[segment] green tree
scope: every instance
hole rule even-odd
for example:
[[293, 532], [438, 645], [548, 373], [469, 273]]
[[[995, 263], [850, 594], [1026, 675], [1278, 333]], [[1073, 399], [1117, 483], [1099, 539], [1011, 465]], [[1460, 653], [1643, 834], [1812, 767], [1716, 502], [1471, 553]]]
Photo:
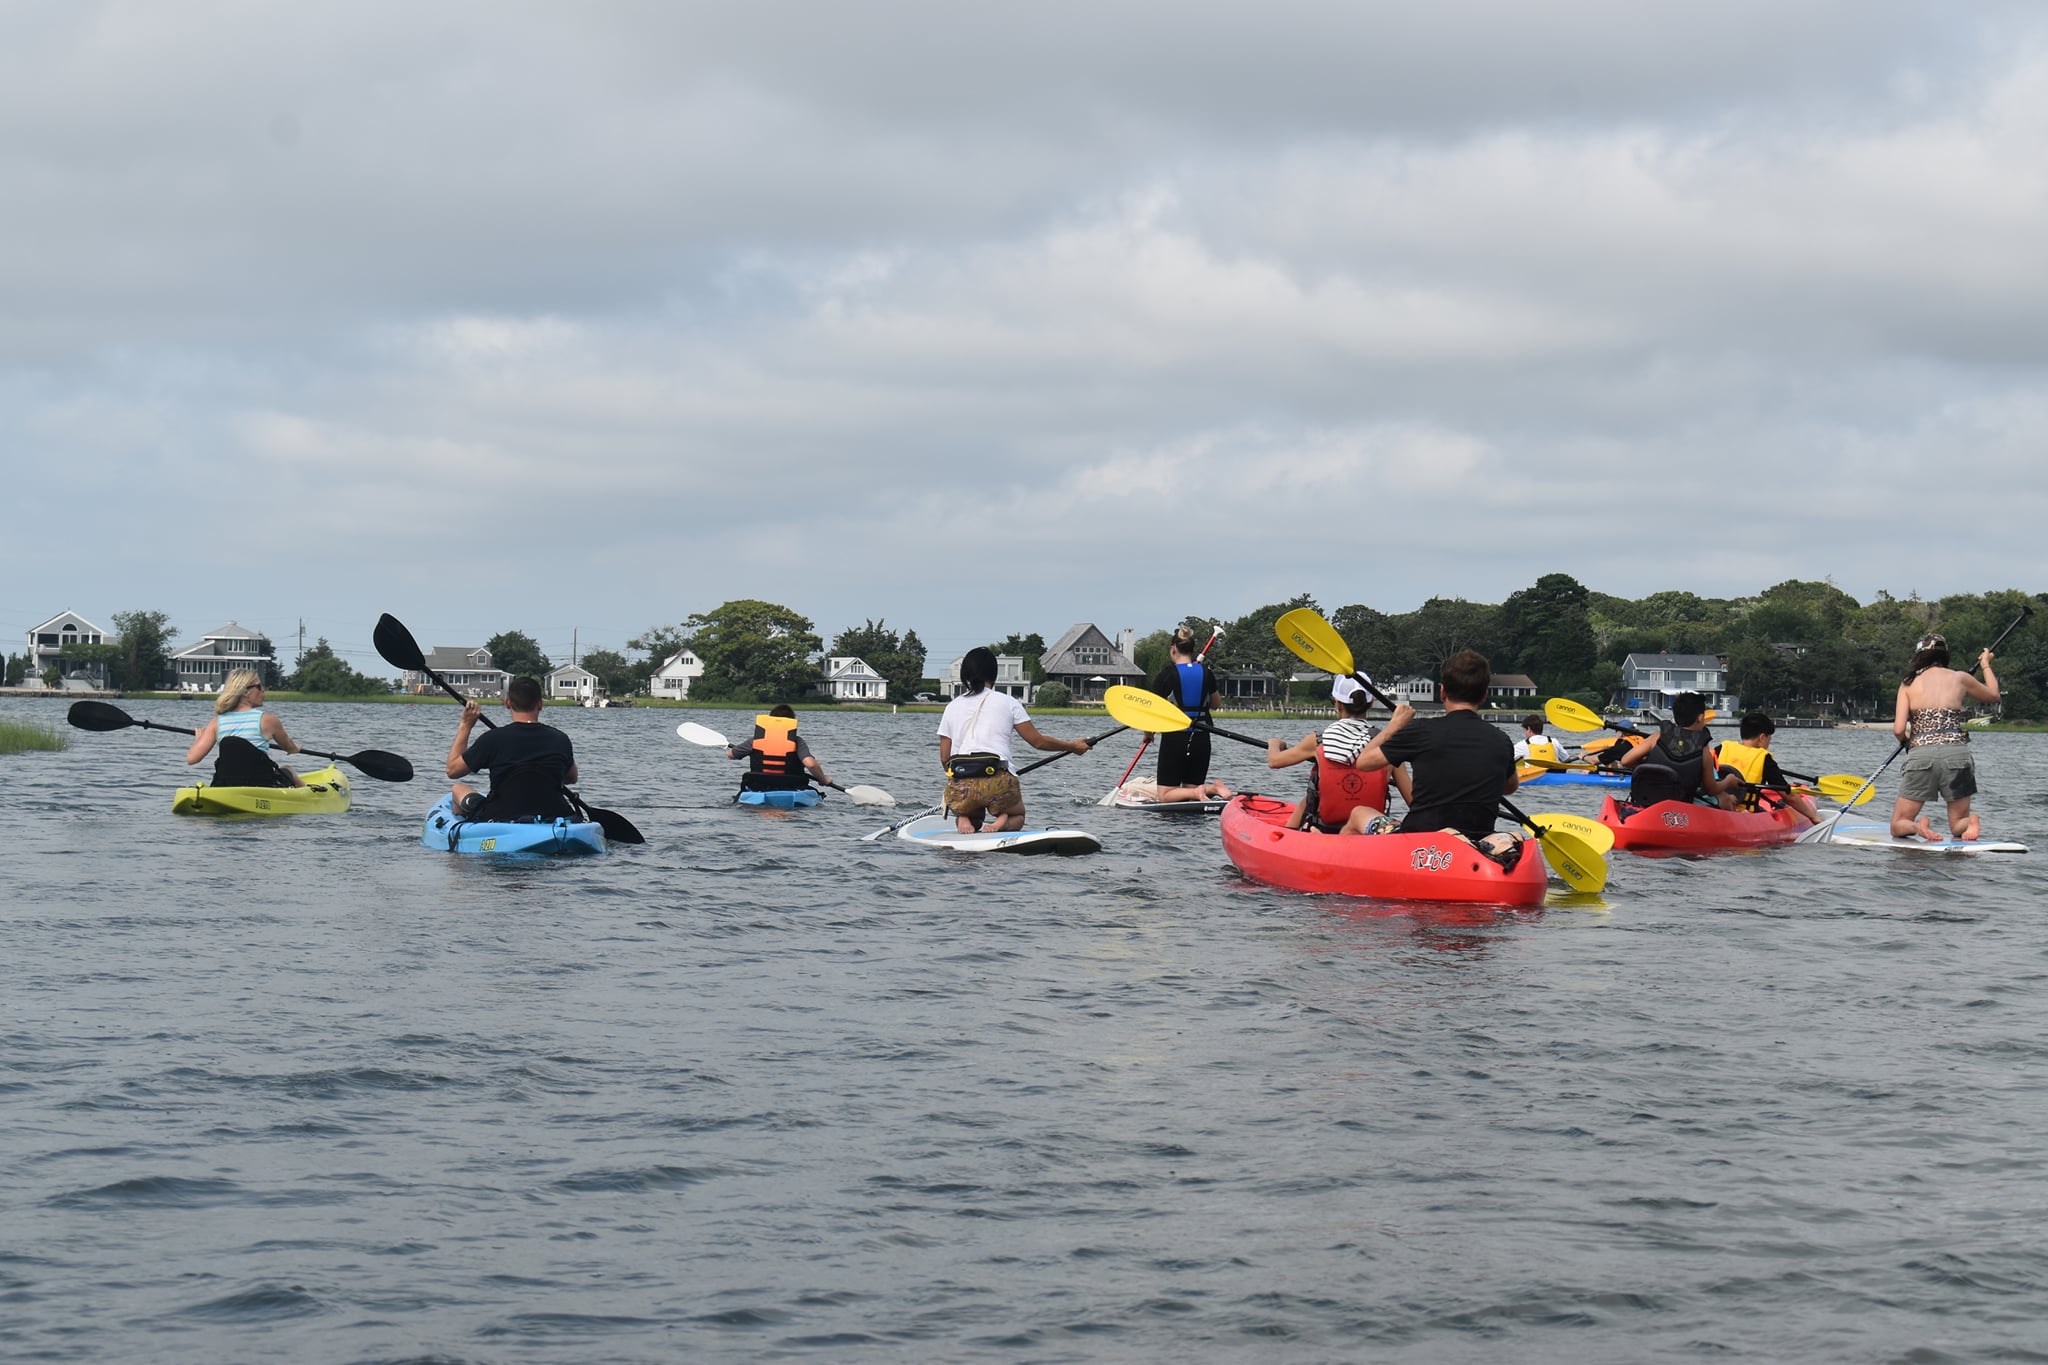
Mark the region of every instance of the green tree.
[[1151, 632], [1135, 641], [1133, 647], [1133, 661], [1143, 672], [1147, 680], [1155, 676], [1169, 663], [1172, 632], [1163, 629]]
[[1064, 684], [1056, 682], [1049, 682], [1037, 688], [1034, 697], [1034, 706], [1055, 709], [1070, 705], [1072, 698], [1070, 689]]
[[25, 679], [27, 666], [27, 656], [11, 653], [7, 658], [3, 685], [10, 687], [20, 687]]
[[886, 627], [885, 621], [869, 620], [861, 627], [847, 628], [834, 637], [829, 655], [859, 657], [887, 681], [892, 699], [909, 699], [921, 688], [927, 651], [913, 629], [900, 636]]
[[1587, 688], [1590, 670], [1598, 657], [1586, 588], [1570, 575], [1557, 573], [1542, 576], [1533, 587], [1514, 592], [1499, 609], [1497, 630], [1505, 660], [1496, 662], [1497, 671], [1510, 671], [1501, 665], [1507, 662], [1536, 679], [1540, 687], [1552, 693], [1575, 693]]
[[1368, 606], [1353, 604], [1338, 608], [1330, 618], [1330, 623], [1351, 650], [1355, 666], [1373, 676], [1396, 669], [1399, 663], [1399, 635], [1395, 619]]
[[1284, 679], [1303, 666], [1296, 656], [1280, 642], [1275, 627], [1280, 617], [1289, 611], [1303, 607], [1320, 611], [1319, 606], [1311, 595], [1305, 593], [1286, 601], [1262, 606], [1229, 623], [1225, 639], [1233, 668], [1244, 671], [1264, 670]]
[[176, 633], [166, 613], [159, 611], [114, 612], [111, 619], [118, 639], [119, 653], [109, 668], [111, 686], [124, 691], [154, 690], [164, 685], [169, 668], [169, 649]]
[[601, 648], [591, 650], [584, 654], [580, 661], [581, 666], [596, 676], [599, 685], [608, 696], [629, 697], [645, 680], [645, 675], [621, 653]]
[[319, 637], [315, 646], [301, 654], [294, 672], [284, 679], [290, 690], [321, 695], [356, 696], [374, 695], [388, 690], [390, 685], [384, 680], [357, 672], [348, 662], [337, 655], [324, 637]]
[[500, 632], [486, 641], [485, 647], [490, 653], [493, 667], [500, 669], [513, 676], [528, 676], [543, 680], [552, 667], [551, 662], [534, 639], [519, 630]]
[[1487, 655], [1490, 662], [1498, 652], [1493, 643], [1497, 608], [1459, 598], [1430, 598], [1415, 612], [1399, 618], [1403, 664], [1399, 672], [1436, 679], [1445, 660], [1464, 649], [1475, 649]]
[[694, 651], [705, 667], [703, 676], [692, 685], [691, 697], [717, 700], [784, 701], [802, 696], [820, 677], [811, 657], [823, 648], [810, 620], [785, 607], [751, 598], [725, 602], [713, 611], [692, 616], [685, 622]]

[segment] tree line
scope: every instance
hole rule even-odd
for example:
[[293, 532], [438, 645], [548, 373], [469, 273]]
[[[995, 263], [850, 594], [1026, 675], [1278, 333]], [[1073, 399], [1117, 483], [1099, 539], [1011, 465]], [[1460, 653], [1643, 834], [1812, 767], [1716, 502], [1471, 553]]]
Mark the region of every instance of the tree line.
[[[1716, 598], [1665, 590], [1635, 600], [1592, 591], [1567, 574], [1551, 573], [1495, 604], [1439, 596], [1404, 614], [1351, 603], [1325, 613], [1363, 668], [1385, 683], [1410, 674], [1433, 678], [1446, 657], [1468, 647], [1487, 654], [1497, 674], [1527, 673], [1542, 692], [1604, 707], [1621, 692], [1623, 662], [1630, 654], [1677, 653], [1723, 656], [1742, 703], [1784, 714], [1887, 715], [1916, 640], [1931, 629], [1946, 634], [1957, 666], [1966, 667], [2027, 604], [2047, 599], [2010, 589], [1924, 600], [1881, 592], [1864, 604], [1827, 582], [1788, 580], [1748, 597]], [[818, 655], [861, 657], [887, 681], [891, 699], [907, 699], [930, 685], [927, 651], [914, 629], [897, 631], [878, 618], [843, 628], [826, 644], [811, 620], [785, 605], [741, 598], [634, 636], [621, 651], [594, 649], [579, 660], [612, 696], [646, 692], [656, 670], [688, 647], [704, 665], [690, 692], [692, 699], [753, 703], [803, 699], [819, 680]], [[114, 612], [115, 641], [72, 649], [70, 663], [105, 662], [111, 686], [134, 692], [164, 686], [175, 629], [162, 611]], [[1296, 607], [1322, 608], [1305, 593], [1222, 622], [1226, 632], [1208, 660], [1221, 671], [1263, 670], [1283, 680], [1301, 668], [1273, 632], [1279, 616]], [[2000, 648], [2004, 714], [2020, 720], [2048, 717], [2048, 630], [2021, 629]], [[387, 681], [359, 673], [321, 638], [289, 672], [265, 679], [293, 691], [360, 696], [388, 689]], [[506, 629], [486, 641], [497, 668], [543, 678], [554, 666], [531, 635]], [[999, 654], [1022, 656], [1032, 681], [1043, 682], [1041, 634], [1017, 632], [988, 644]], [[1160, 628], [1138, 639], [1133, 662], [1152, 677], [1166, 664], [1170, 631]], [[20, 685], [27, 660], [15, 655], [7, 664], [8, 685]], [[1205, 636], [1219, 618], [1191, 615], [1181, 620]]]

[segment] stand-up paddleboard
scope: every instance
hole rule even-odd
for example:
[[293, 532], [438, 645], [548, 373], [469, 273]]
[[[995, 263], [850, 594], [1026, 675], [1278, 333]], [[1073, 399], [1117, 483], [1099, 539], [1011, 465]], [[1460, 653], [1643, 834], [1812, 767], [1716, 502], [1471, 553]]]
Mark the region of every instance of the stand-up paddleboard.
[[2019, 842], [1979, 840], [1975, 841], [1948, 840], [1930, 841], [1918, 838], [1894, 838], [1888, 824], [1875, 822], [1838, 822], [1827, 839], [1813, 841], [1850, 847], [1895, 849], [1906, 852], [1955, 854], [1998, 853], [2028, 853], [2028, 846]]
[[735, 803], [743, 806], [768, 807], [785, 810], [816, 806], [822, 799], [822, 794], [811, 788], [783, 790], [744, 790], [735, 797]]
[[897, 829], [898, 838], [920, 847], [972, 853], [1007, 852], [1026, 854], [1049, 854], [1072, 855], [1099, 852], [1102, 846], [1098, 837], [1084, 831], [1065, 829], [1030, 829], [1001, 833], [960, 834], [952, 816], [940, 813], [910, 821]]
[[1139, 784], [1130, 783], [1117, 787], [1103, 804], [1122, 809], [1150, 811], [1155, 813], [1216, 814], [1228, 803], [1229, 798], [1166, 802], [1150, 800], [1132, 789]]

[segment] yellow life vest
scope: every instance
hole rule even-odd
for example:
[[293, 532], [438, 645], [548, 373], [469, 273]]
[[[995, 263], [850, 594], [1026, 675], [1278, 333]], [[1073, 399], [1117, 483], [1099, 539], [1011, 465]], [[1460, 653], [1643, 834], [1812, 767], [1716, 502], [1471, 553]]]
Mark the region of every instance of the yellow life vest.
[[1537, 737], [1526, 740], [1527, 754], [1528, 759], [1555, 762], [1563, 761], [1553, 740], [1547, 737]]
[[1763, 783], [1766, 759], [1770, 756], [1768, 748], [1757, 748], [1731, 740], [1718, 746], [1716, 754], [1717, 765], [1724, 769], [1731, 769], [1747, 784], [1754, 786]]

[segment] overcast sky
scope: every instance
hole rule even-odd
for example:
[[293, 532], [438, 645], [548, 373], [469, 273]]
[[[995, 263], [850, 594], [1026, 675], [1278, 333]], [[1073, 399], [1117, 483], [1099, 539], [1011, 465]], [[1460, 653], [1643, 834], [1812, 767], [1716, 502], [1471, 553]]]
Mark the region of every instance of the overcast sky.
[[390, 610], [432, 646], [523, 628], [559, 657], [746, 596], [786, 603], [831, 633], [872, 616], [917, 629], [938, 660], [1012, 631], [1165, 626], [1189, 611], [1228, 617], [1297, 593], [1402, 612], [1437, 594], [1494, 601], [1554, 570], [1626, 597], [1668, 588], [1741, 596], [1788, 577], [1829, 578], [1854, 596], [2048, 587], [2048, 5], [1785, 0], [1183, 4], [222, 3], [16, 3], [0, 8], [0, 448], [6, 463], [4, 643], [56, 611], [167, 610], [185, 643], [230, 618], [287, 640], [301, 621], [369, 668], [371, 623]]

